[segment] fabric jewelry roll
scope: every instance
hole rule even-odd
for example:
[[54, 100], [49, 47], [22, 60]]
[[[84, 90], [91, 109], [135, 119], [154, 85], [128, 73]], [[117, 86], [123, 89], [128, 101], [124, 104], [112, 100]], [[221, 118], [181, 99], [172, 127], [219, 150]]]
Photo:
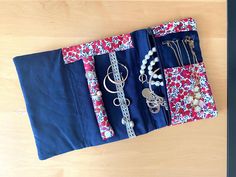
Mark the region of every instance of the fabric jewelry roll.
[[186, 18], [181, 20], [165, 23], [151, 28], [141, 29], [127, 34], [123, 34], [60, 49], [15, 57], [14, 60], [24, 97], [38, 152], [39, 159], [43, 160], [69, 151], [135, 137], [166, 126], [175, 125], [202, 119], [217, 117], [217, 110], [207, 78], [200, 47], [200, 43], [195, 20], [191, 18]]

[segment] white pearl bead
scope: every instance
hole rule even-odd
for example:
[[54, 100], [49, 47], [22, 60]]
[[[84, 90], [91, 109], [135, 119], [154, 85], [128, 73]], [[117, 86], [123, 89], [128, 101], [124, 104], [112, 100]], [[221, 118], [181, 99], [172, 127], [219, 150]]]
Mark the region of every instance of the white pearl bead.
[[195, 96], [198, 100], [199, 99], [201, 98], [201, 94], [199, 92], [195, 94]]
[[158, 76], [159, 75], [155, 74], [153, 76], [154, 79], [158, 78]]
[[130, 127], [134, 128], [132, 127], [134, 127], [134, 122], [132, 121], [129, 122]]
[[140, 74], [143, 75], [145, 73], [144, 70], [140, 70]]
[[200, 106], [196, 106], [194, 109], [195, 112], [200, 112], [201, 111], [201, 107]]
[[152, 61], [151, 60], [150, 65], [154, 66], [156, 64], [154, 63], [156, 62]]
[[152, 56], [153, 54], [154, 53], [150, 50], [148, 53], [149, 56]]
[[152, 70], [152, 66], [149, 65], [148, 68], [149, 72], [150, 71]]
[[123, 118], [122, 117], [121, 122], [124, 126], [126, 123], [125, 119]]
[[191, 96], [190, 95], [187, 99], [189, 103], [193, 101], [193, 97]]
[[145, 55], [145, 59], [147, 60], [151, 57], [149, 55]]
[[102, 92], [101, 91], [97, 91], [96, 94], [96, 95], [100, 97], [101, 95], [102, 97]]
[[194, 92], [198, 92], [199, 91], [199, 87], [197, 86], [194, 87]]
[[141, 65], [141, 69], [144, 70], [146, 67], [146, 65]]
[[158, 57], [155, 57], [154, 61], [157, 62], [159, 61]]
[[148, 73], [150, 76], [154, 73], [153, 72], [149, 70]]
[[193, 105], [198, 105], [199, 104], [199, 100], [195, 99], [193, 101]]
[[93, 74], [91, 72], [87, 72], [85, 75], [87, 79], [88, 78], [89, 79], [93, 77]]
[[155, 47], [153, 47], [152, 50], [154, 52], [156, 52], [157, 51]]
[[142, 64], [145, 64], [143, 65], [147, 64], [147, 60], [145, 58], [142, 62]]
[[155, 81], [151, 81], [151, 85], [155, 85]]
[[108, 131], [107, 130], [104, 134], [106, 138], [111, 137], [111, 133]]
[[164, 82], [160, 82], [160, 86], [164, 86]]
[[158, 79], [162, 79], [162, 75], [160, 73], [157, 77]]
[[154, 83], [156, 86], [159, 86], [159, 82], [158, 81]]

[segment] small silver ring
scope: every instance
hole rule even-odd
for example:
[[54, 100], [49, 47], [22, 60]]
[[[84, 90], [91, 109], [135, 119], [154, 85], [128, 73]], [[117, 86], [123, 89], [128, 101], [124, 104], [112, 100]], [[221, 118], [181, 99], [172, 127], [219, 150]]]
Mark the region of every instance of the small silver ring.
[[[114, 98], [113, 100], [113, 104], [116, 106], [120, 106], [121, 104], [119, 100], [119, 98]], [[126, 103], [125, 103], [128, 107], [130, 104], [130, 100], [126, 98], [125, 99]], [[116, 100], [118, 100], [119, 104], [118, 105]]]
[[158, 105], [156, 104], [152, 101], [147, 101], [147, 104], [149, 108], [154, 108]]
[[126, 99], [126, 105], [129, 106], [130, 104], [130, 100], [128, 98], [124, 98]]
[[143, 83], [147, 81], [147, 75], [146, 74], [143, 74], [139, 75], [139, 80], [142, 84]]
[[150, 108], [149, 110], [154, 114], [159, 112], [160, 110], [160, 106], [154, 108], [156, 108], [155, 112], [154, 110]]
[[[113, 105], [118, 106], [120, 106], [120, 103], [118, 98], [114, 98], [113, 101]], [[116, 103], [116, 101], [117, 99], [119, 104]]]

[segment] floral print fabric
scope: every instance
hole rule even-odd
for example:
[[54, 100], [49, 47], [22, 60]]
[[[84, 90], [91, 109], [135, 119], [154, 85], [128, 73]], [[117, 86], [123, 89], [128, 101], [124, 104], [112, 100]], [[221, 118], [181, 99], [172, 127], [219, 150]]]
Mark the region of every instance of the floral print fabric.
[[[170, 108], [171, 118], [171, 124], [174, 125], [188, 122], [203, 119], [205, 119], [217, 116], [217, 112], [216, 107], [209, 84], [207, 78], [204, 64], [202, 63], [196, 64], [188, 65], [180, 67], [168, 68], [164, 70], [167, 90], [168, 99]], [[195, 98], [197, 95], [197, 99]]]
[[90, 42], [69, 47], [63, 48], [62, 51], [63, 57], [65, 64], [72, 63], [78, 60], [86, 58], [91, 56], [104, 54], [116, 51], [120, 51], [125, 50], [131, 48], [133, 48], [133, 46], [130, 34], [121, 34], [123, 35], [114, 36], [103, 39]]
[[158, 37], [166, 35], [172, 33], [182, 32], [187, 31], [193, 31], [197, 30], [197, 28], [195, 20], [192, 18], [187, 18], [177, 21], [170, 22], [163, 24], [157, 26], [153, 28], [153, 32], [156, 37]]
[[110, 124], [109, 124], [107, 115], [105, 110], [104, 105], [102, 98], [102, 94], [99, 88], [99, 86], [95, 70], [94, 61], [93, 55], [83, 60], [84, 67], [85, 69], [88, 86], [90, 94], [92, 99], [94, 110], [99, 127], [101, 136], [103, 140], [105, 140], [113, 136], [114, 134], [114, 132]]

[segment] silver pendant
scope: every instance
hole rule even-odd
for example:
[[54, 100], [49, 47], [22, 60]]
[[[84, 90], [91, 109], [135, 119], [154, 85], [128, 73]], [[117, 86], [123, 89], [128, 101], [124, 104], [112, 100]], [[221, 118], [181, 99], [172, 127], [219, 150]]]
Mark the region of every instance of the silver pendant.
[[146, 97], [146, 103], [149, 108], [150, 112], [154, 113], [158, 113], [160, 110], [160, 106], [165, 106], [166, 109], [165, 102], [164, 98], [157, 95], [152, 91], [148, 88], [144, 88], [142, 91], [142, 95], [145, 99]]
[[147, 99], [151, 99], [152, 95], [152, 94], [149, 88], [144, 88], [142, 91], [142, 96]]

